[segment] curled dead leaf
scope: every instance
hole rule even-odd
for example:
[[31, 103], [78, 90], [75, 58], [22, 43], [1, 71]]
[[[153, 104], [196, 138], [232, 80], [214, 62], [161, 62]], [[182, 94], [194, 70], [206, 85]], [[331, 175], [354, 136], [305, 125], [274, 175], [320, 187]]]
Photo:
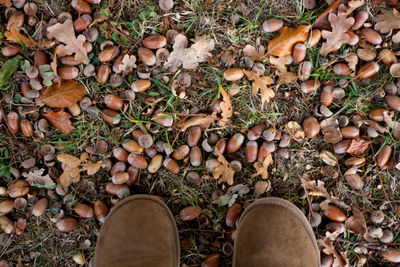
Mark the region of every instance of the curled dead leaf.
[[365, 152], [368, 148], [368, 147], [371, 143], [371, 141], [364, 139], [360, 137], [356, 137], [352, 139], [352, 140], [349, 147], [347, 148], [346, 152], [353, 155], [358, 156], [359, 156]]
[[177, 123], [179, 124], [177, 124], [180, 128], [181, 126], [181, 131], [185, 131], [187, 129], [192, 126], [199, 126], [203, 129], [205, 129], [209, 127], [217, 118], [216, 118], [215, 114], [210, 115], [202, 114], [197, 114], [195, 115], [189, 119], [184, 119]]
[[230, 96], [220, 85], [220, 93], [222, 96], [222, 102], [220, 103], [220, 107], [222, 111], [221, 114], [222, 118], [219, 122], [220, 126], [222, 126], [229, 122], [229, 119], [232, 117], [233, 113], [232, 103], [230, 97]]
[[37, 48], [46, 49], [52, 47], [55, 43], [54, 41], [50, 40], [42, 40], [39, 42], [27, 37], [19, 32], [13, 26], [10, 30], [5, 32], [5, 36], [7, 40], [16, 43], [23, 43], [26, 47], [31, 48]]
[[279, 57], [289, 55], [292, 53], [293, 47], [296, 43], [305, 42], [307, 39], [309, 31], [311, 28], [311, 26], [306, 26], [302, 25], [297, 28], [284, 27], [278, 36], [270, 41], [268, 45], [268, 54]]
[[256, 177], [260, 175], [264, 180], [268, 179], [269, 175], [268, 171], [268, 167], [269, 167], [272, 162], [273, 164], [272, 154], [270, 153], [263, 159], [265, 160], [261, 163], [259, 162], [255, 162], [254, 165], [255, 170], [256, 168], [256, 173], [251, 176], [252, 178]]
[[231, 168], [229, 163], [218, 149], [216, 149], [215, 152], [218, 156], [217, 160], [222, 164], [218, 166], [214, 169], [213, 175], [215, 179], [218, 179], [218, 183], [226, 182], [229, 186], [234, 184], [234, 177], [235, 171]]
[[71, 120], [70, 122], [71, 115], [68, 113], [64, 111], [59, 111], [57, 112], [51, 111], [46, 114], [44, 114], [45, 118], [49, 120], [55, 127], [61, 130], [61, 132], [66, 134], [71, 132], [71, 131], [75, 129], [71, 126]]

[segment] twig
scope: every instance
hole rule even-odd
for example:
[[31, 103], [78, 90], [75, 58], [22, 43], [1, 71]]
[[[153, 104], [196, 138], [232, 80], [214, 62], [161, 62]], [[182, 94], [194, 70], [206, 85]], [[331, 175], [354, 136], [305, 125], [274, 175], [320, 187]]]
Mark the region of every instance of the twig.
[[[340, 237], [338, 237], [338, 241], [341, 242], [348, 243], [355, 246], [362, 246], [367, 248], [370, 249], [381, 251], [387, 251], [387, 249], [381, 247], [375, 246], [371, 246], [371, 244], [369, 243], [363, 243], [351, 241]], [[377, 243], [373, 243], [374, 245]]]

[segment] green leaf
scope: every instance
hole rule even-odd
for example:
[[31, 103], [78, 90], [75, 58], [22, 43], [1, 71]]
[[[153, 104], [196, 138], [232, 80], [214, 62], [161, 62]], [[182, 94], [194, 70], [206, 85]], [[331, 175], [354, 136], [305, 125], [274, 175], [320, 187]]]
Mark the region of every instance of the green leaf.
[[52, 85], [52, 80], [43, 80], [43, 85], [47, 86], [48, 87]]
[[16, 104], [20, 104], [22, 96], [20, 94], [16, 94], [14, 97]]
[[0, 87], [4, 85], [13, 75], [16, 71], [19, 65], [19, 64], [21, 57], [22, 56], [18, 55], [14, 57], [5, 61], [1, 67], [0, 72]]
[[51, 68], [49, 64], [44, 64], [38, 67], [40, 73], [44, 73], [50, 71]]

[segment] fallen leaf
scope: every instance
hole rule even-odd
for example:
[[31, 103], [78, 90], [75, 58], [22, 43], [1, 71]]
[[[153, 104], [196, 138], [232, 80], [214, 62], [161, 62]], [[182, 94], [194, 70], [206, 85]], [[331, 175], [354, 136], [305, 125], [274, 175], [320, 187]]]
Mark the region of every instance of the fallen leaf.
[[43, 171], [44, 173], [45, 169], [40, 169], [38, 170], [34, 170], [27, 173], [25, 177], [27, 178], [26, 180], [29, 184], [31, 186], [36, 186], [40, 185], [49, 186], [54, 186], [56, 185], [49, 175], [50, 174], [43, 175]]
[[350, 39], [350, 35], [346, 33], [354, 23], [354, 18], [352, 17], [347, 18], [344, 14], [339, 12], [338, 14], [330, 13], [328, 19], [331, 24], [332, 28], [332, 32], [324, 30], [322, 32], [322, 37], [327, 40], [322, 45], [320, 52], [321, 55], [325, 57], [331, 52], [339, 50], [342, 45], [347, 43]]
[[288, 84], [297, 82], [297, 75], [291, 72], [288, 72], [287, 69], [286, 65], [291, 63], [292, 61], [291, 55], [287, 55], [285, 56], [279, 57], [275, 57], [271, 56], [269, 60], [270, 63], [276, 67], [276, 71], [275, 72], [279, 77], [277, 84], [288, 83]]
[[261, 93], [261, 100], [263, 104], [266, 102], [268, 103], [272, 97], [273, 98], [275, 95], [273, 89], [268, 87], [267, 85], [273, 84], [273, 82], [274, 82], [272, 78], [268, 76], [260, 76], [257, 72], [244, 70], [243, 71], [251, 82], [252, 80], [252, 93], [255, 94]]
[[97, 161], [99, 162], [94, 163], [90, 161], [88, 161], [82, 165], [81, 171], [87, 171], [87, 172], [88, 175], [92, 175], [99, 171], [101, 169], [99, 168], [104, 168], [106, 167], [104, 163], [101, 161]]
[[258, 50], [253, 46], [251, 45], [246, 45], [243, 49], [243, 53], [245, 57], [250, 57], [251, 59], [256, 61], [265, 59], [266, 55], [265, 54], [265, 47], [261, 45]]
[[196, 69], [201, 62], [205, 62], [211, 55], [210, 50], [211, 52], [214, 48], [215, 43], [213, 39], [207, 41], [206, 36], [196, 36], [194, 43], [187, 49], [188, 42], [187, 37], [181, 34], [179, 34], [175, 37], [175, 41], [173, 46], [173, 50], [170, 54], [168, 58], [167, 62], [165, 62], [164, 67], [171, 67], [173, 73], [176, 71], [178, 67], [182, 65], [184, 69]]
[[47, 49], [53, 46], [56, 43], [52, 40], [42, 40], [38, 42], [21, 34], [18, 30], [13, 27], [10, 30], [5, 32], [5, 36], [7, 40], [12, 42], [21, 44], [21, 43], [25, 46], [29, 48], [36, 48]]
[[336, 251], [332, 242], [333, 241], [328, 238], [323, 238], [325, 239], [319, 239], [317, 240], [318, 244], [323, 252], [328, 255], [332, 255], [334, 260], [334, 262], [332, 266], [339, 267], [344, 267], [346, 266], [345, 263], [342, 258]]
[[229, 163], [218, 149], [216, 149], [215, 152], [218, 156], [217, 160], [222, 164], [218, 166], [214, 169], [213, 175], [215, 179], [218, 179], [218, 183], [226, 182], [229, 186], [234, 184], [234, 177], [235, 171], [231, 168]]
[[81, 84], [73, 80], [64, 80], [59, 83], [55, 83], [51, 86], [46, 88], [40, 100], [44, 103], [50, 107], [57, 108], [65, 108], [69, 107], [73, 105], [83, 98], [86, 92], [85, 87]]
[[354, 10], [364, 5], [365, 3], [365, 1], [363, 0], [351, 0], [345, 5], [340, 5], [339, 8], [338, 12], [342, 13], [346, 17], [352, 14]]
[[63, 172], [59, 179], [62, 186], [66, 186], [66, 187], [73, 183], [79, 182], [80, 178], [80, 169], [78, 168], [74, 168], [66, 167]]
[[9, 8], [13, 5], [12, 4], [11, 0], [0, 0], [0, 5], [7, 6], [5, 7]]
[[266, 192], [266, 191], [270, 191], [271, 190], [271, 186], [270, 181], [257, 181], [255, 184], [255, 193], [260, 195]]
[[356, 67], [358, 63], [358, 57], [356, 53], [352, 52], [350, 52], [345, 58], [345, 60], [348, 64], [349, 67], [352, 71], [354, 74], [356, 71]]
[[376, 22], [374, 29], [379, 31], [382, 33], [387, 33], [393, 30], [400, 29], [400, 12], [393, 8], [394, 9], [383, 9], [381, 10], [382, 14], [376, 15], [374, 19]]
[[78, 158], [74, 156], [67, 154], [61, 154], [57, 155], [57, 160], [63, 163], [67, 166], [71, 168], [76, 168], [81, 164], [81, 160]]
[[312, 26], [306, 26], [302, 25], [297, 28], [284, 27], [278, 36], [270, 41], [268, 45], [268, 54], [279, 57], [292, 54], [293, 47], [296, 43], [303, 42], [307, 41], [309, 31]]
[[384, 111], [383, 114], [384, 120], [388, 128], [392, 129], [391, 133], [393, 137], [397, 140], [399, 140], [400, 138], [400, 122], [398, 121], [393, 121], [394, 113], [393, 111]]
[[187, 129], [192, 126], [199, 126], [203, 129], [207, 129], [216, 119], [216, 118], [215, 114], [210, 115], [202, 114], [197, 114], [195, 115], [189, 119], [184, 119], [177, 123], [179, 124], [177, 124], [180, 128], [181, 126], [181, 131], [185, 131]]
[[5, 83], [9, 81], [9, 80], [17, 70], [19, 65], [20, 59], [21, 61], [21, 57], [22, 56], [18, 55], [5, 61], [2, 65], [0, 71], [0, 87], [2, 87]]
[[238, 184], [233, 186], [232, 186], [228, 188], [227, 193], [231, 194], [236, 193], [238, 193], [240, 197], [243, 197], [243, 195], [248, 194], [250, 191], [250, 189], [248, 185], [242, 184]]
[[229, 122], [229, 120], [232, 116], [233, 114], [233, 110], [231, 101], [230, 96], [222, 87], [220, 84], [220, 93], [222, 96], [222, 102], [220, 103], [220, 107], [222, 111], [221, 114], [222, 118], [219, 122], [219, 125], [222, 126]]
[[365, 152], [368, 148], [368, 147], [371, 143], [371, 141], [364, 139], [360, 137], [356, 137], [352, 139], [352, 140], [349, 147], [347, 148], [346, 152], [353, 155], [358, 156], [359, 156]]
[[80, 35], [76, 38], [72, 20], [68, 19], [63, 24], [59, 23], [56, 24], [47, 28], [47, 32], [57, 40], [65, 44], [65, 46], [61, 45], [58, 52], [64, 55], [71, 55], [75, 52], [75, 59], [87, 65], [90, 61], [87, 56], [87, 52], [83, 46], [83, 44], [86, 40], [85, 35]]
[[133, 69], [137, 67], [135, 63], [136, 63], [136, 58], [134, 55], [130, 55], [126, 54], [127, 55], [124, 55], [122, 62], [118, 67], [118, 71], [119, 69], [123, 74], [124, 76], [132, 72]]
[[367, 226], [365, 218], [363, 214], [356, 206], [352, 206], [352, 209], [354, 217], [357, 222], [358, 223], [362, 226], [363, 230], [364, 231], [359, 234], [363, 234], [367, 232]]
[[57, 128], [61, 130], [61, 132], [66, 134], [71, 132], [71, 131], [75, 129], [71, 126], [71, 121], [69, 120], [71, 117], [72, 116], [68, 113], [64, 111], [59, 111], [57, 112], [51, 111], [46, 114], [43, 115]]
[[257, 162], [254, 163], [254, 168], [256, 169], [256, 173], [251, 175], [252, 178], [256, 177], [260, 175], [264, 180], [268, 179], [269, 175], [268, 171], [268, 167], [269, 167], [271, 163], [273, 163], [272, 155], [270, 152], [264, 159], [263, 163]]

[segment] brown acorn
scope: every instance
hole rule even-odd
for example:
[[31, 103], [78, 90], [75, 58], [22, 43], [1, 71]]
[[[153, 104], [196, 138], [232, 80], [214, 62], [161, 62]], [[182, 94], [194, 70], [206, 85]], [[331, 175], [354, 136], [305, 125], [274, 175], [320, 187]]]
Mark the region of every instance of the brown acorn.
[[19, 49], [16, 45], [10, 46], [12, 45], [8, 45], [4, 46], [1, 50], [2, 50], [2, 54], [7, 57], [9, 57], [17, 55], [19, 52], [20, 54], [20, 47]]
[[145, 169], [149, 166], [148, 165], [146, 158], [141, 155], [133, 153], [130, 153], [127, 159], [129, 163], [130, 164], [134, 167], [140, 169]]
[[150, 162], [148, 166], [148, 169], [149, 173], [154, 173], [158, 171], [162, 165], [163, 161], [163, 156], [158, 154], [159, 155], [154, 156]]
[[113, 110], [109, 109], [104, 109], [101, 114], [103, 118], [107, 123], [115, 125], [119, 123], [120, 121], [120, 117], [119, 113]]
[[153, 121], [165, 127], [169, 127], [172, 126], [173, 122], [174, 122], [174, 118], [171, 116], [167, 116], [161, 113], [159, 113], [151, 119]]
[[73, 66], [66, 66], [58, 68], [57, 72], [60, 78], [61, 78], [65, 80], [69, 80], [74, 79], [79, 75], [79, 69]]
[[91, 14], [92, 12], [91, 5], [84, 0], [72, 0], [71, 4], [72, 8], [74, 8], [80, 15], [87, 14]]
[[361, 10], [359, 11], [358, 11], [354, 18], [355, 20], [355, 21], [352, 27], [353, 30], [357, 30], [361, 28], [367, 20], [369, 16], [367, 12], [365, 10]]
[[248, 140], [253, 141], [259, 139], [262, 135], [263, 130], [264, 132], [265, 126], [266, 125], [260, 125], [262, 124], [254, 126], [248, 133], [247, 136]]
[[96, 81], [101, 84], [105, 84], [108, 81], [111, 71], [110, 67], [107, 65], [102, 65], [98, 68], [96, 76]]
[[369, 118], [375, 121], [379, 122], [384, 121], [383, 111], [384, 112], [389, 112], [389, 110], [384, 108], [377, 108], [373, 110], [372, 110], [369, 115]]
[[298, 70], [298, 74], [299, 80], [304, 81], [308, 80], [310, 77], [312, 70], [312, 63], [309, 61], [302, 61], [304, 62], [300, 63]]
[[196, 146], [198, 143], [200, 139], [201, 135], [201, 128], [198, 126], [193, 126], [188, 129], [187, 144], [191, 147]]
[[327, 107], [332, 103], [333, 99], [333, 93], [332, 95], [333, 90], [332, 86], [326, 85], [328, 86], [324, 86], [322, 90], [320, 100], [323, 105]]
[[344, 63], [338, 63], [334, 65], [334, 74], [340, 76], [349, 76], [351, 71], [348, 65]]
[[282, 28], [284, 23], [282, 19], [269, 19], [265, 21], [264, 22], [262, 25], [264, 31], [269, 33], [278, 31], [279, 30]]
[[235, 227], [236, 223], [236, 222], [239, 218], [242, 212], [242, 208], [240, 204], [236, 203], [235, 202], [229, 209], [226, 216], [226, 224], [227, 226], [232, 228]]
[[20, 128], [22, 133], [27, 137], [32, 136], [33, 132], [33, 127], [31, 122], [25, 119], [22, 119], [20, 122]]
[[307, 94], [312, 93], [319, 89], [321, 85], [321, 84], [317, 79], [317, 81], [313, 79], [309, 79], [309, 80], [302, 82], [300, 86], [303, 93]]
[[148, 80], [135, 80], [131, 85], [131, 89], [135, 92], [142, 92], [146, 90], [151, 86], [151, 82]]
[[117, 198], [121, 198], [121, 199], [126, 197], [129, 196], [130, 192], [130, 191], [127, 185], [118, 185], [114, 184], [111, 182], [110, 182], [106, 184], [106, 192], [112, 195], [115, 195], [119, 197]]
[[245, 154], [247, 161], [251, 163], [256, 161], [257, 160], [258, 152], [258, 143], [255, 141], [248, 141], [245, 150]]
[[346, 218], [346, 217], [342, 210], [341, 211], [338, 207], [328, 204], [328, 207], [324, 210], [323, 211], [324, 215], [330, 219], [337, 222], [343, 222]]
[[44, 213], [48, 206], [48, 202], [47, 198], [41, 198], [35, 203], [32, 209], [32, 215], [36, 216], [37, 217], [41, 216]]
[[385, 145], [376, 156], [375, 160], [378, 166], [380, 167], [384, 167], [389, 161], [392, 151], [392, 150], [391, 146], [387, 145]]
[[131, 186], [136, 183], [139, 177], [140, 171], [139, 169], [132, 166], [129, 166], [127, 171], [129, 175], [129, 178], [127, 182], [126, 181], [126, 185]]
[[351, 139], [345, 139], [335, 144], [334, 145], [334, 149], [336, 154], [345, 154], [352, 141]]
[[397, 111], [400, 111], [400, 97], [399, 97], [395, 95], [387, 95], [385, 98], [385, 100], [388, 106], [393, 109]]
[[45, 53], [41, 50], [36, 50], [34, 53], [34, 60], [35, 66], [39, 67], [39, 66], [43, 65], [48, 64], [48, 59]]
[[78, 226], [78, 222], [76, 219], [72, 218], [65, 218], [58, 220], [56, 224], [58, 230], [62, 231], [63, 232], [69, 232], [75, 230]]
[[312, 138], [318, 135], [320, 131], [320, 125], [317, 119], [313, 117], [306, 118], [303, 122], [302, 126], [305, 134], [307, 138]]
[[347, 182], [352, 188], [356, 190], [360, 190], [364, 187], [364, 183], [362, 179], [359, 175], [360, 174], [355, 173], [353, 174], [346, 175], [344, 176]]
[[104, 223], [107, 216], [109, 212], [109, 211], [106, 205], [103, 201], [99, 200], [97, 200], [94, 204], [94, 212], [97, 219], [102, 223]]
[[119, 161], [117, 162], [113, 165], [113, 166], [110, 171], [110, 173], [112, 176], [119, 172], [124, 172], [126, 169], [126, 164], [123, 162]]
[[302, 62], [305, 58], [306, 54], [306, 45], [303, 43], [296, 43], [293, 48], [292, 56], [293, 60], [294, 63], [298, 63]]
[[347, 127], [342, 127], [340, 130], [343, 138], [354, 138], [358, 136], [359, 136], [359, 132], [360, 132], [359, 128], [358, 128], [354, 126], [345, 126]]
[[313, 29], [310, 34], [307, 43], [307, 48], [309, 48], [313, 47], [320, 41], [322, 34], [320, 30], [318, 29]]
[[7, 190], [9, 197], [14, 198], [16, 198], [24, 196], [24, 195], [28, 194], [29, 190], [29, 185], [27, 181], [19, 179], [12, 181], [11, 183], [8, 187]]
[[149, 66], [151, 66], [155, 64], [157, 60], [155, 54], [149, 49], [145, 47], [140, 47], [137, 52], [137, 54], [140, 60], [145, 64]]
[[140, 129], [136, 129], [131, 132], [132, 137], [136, 140], [138, 140], [139, 137], [143, 134], [145, 133]]
[[230, 138], [227, 144], [227, 152], [229, 153], [233, 153], [239, 150], [242, 145], [244, 141], [244, 138], [243, 134], [239, 133], [236, 133], [235, 135]]
[[191, 165], [195, 167], [197, 167], [201, 165], [202, 161], [202, 154], [200, 148], [197, 146], [195, 146], [191, 148], [190, 154], [189, 156]]
[[163, 166], [169, 171], [174, 174], [179, 173], [179, 166], [176, 161], [172, 160], [174, 159], [166, 158], [163, 162]]
[[345, 164], [346, 166], [359, 168], [360, 167], [364, 166], [366, 162], [366, 159], [363, 157], [351, 157], [347, 159], [346, 158]]
[[76, 66], [81, 64], [81, 61], [75, 59], [75, 56], [71, 55], [72, 56], [65, 56], [60, 58], [60, 62], [65, 65]]
[[400, 261], [400, 250], [399, 250], [395, 248], [390, 248], [381, 252], [382, 257], [388, 261], [396, 263], [399, 263]]
[[219, 266], [221, 262], [221, 258], [220, 254], [215, 253], [210, 255], [202, 262], [201, 267], [217, 267]]
[[127, 162], [128, 156], [128, 152], [122, 148], [118, 147], [117, 147], [113, 149], [113, 156], [118, 160], [123, 162]]
[[10, 131], [10, 132], [14, 133], [14, 134], [18, 132], [19, 126], [19, 117], [17, 113], [15, 112], [11, 112], [7, 114], [6, 121], [8, 128]]
[[98, 58], [101, 62], [108, 62], [112, 60], [118, 56], [120, 51], [119, 50], [118, 46], [108, 45], [99, 53]]
[[75, 213], [76, 213], [83, 218], [91, 218], [95, 215], [94, 214], [93, 208], [85, 204], [80, 203], [76, 205], [74, 209]]
[[182, 145], [177, 148], [176, 148], [172, 154], [172, 158], [176, 160], [182, 160], [189, 154], [190, 150], [189, 146], [185, 145]]
[[237, 81], [243, 78], [244, 74], [243, 70], [240, 68], [231, 68], [229, 69], [224, 71], [224, 79], [228, 81]]
[[379, 70], [379, 66], [376, 62], [372, 61], [372, 62], [367, 63], [360, 67], [359, 71], [358, 72], [358, 76], [361, 78], [368, 78], [376, 74]]
[[165, 47], [167, 43], [167, 41], [166, 37], [158, 34], [154, 34], [147, 37], [143, 40], [143, 44], [146, 48], [153, 49], [157, 49]]
[[111, 94], [105, 95], [104, 102], [108, 108], [119, 111], [123, 106], [123, 100], [119, 97], [115, 95]]
[[0, 202], [0, 216], [3, 216], [7, 214], [13, 210], [14, 209], [14, 205], [13, 201], [9, 200], [4, 200]]
[[[226, 140], [224, 139], [222, 139], [218, 141], [215, 147], [215, 150], [218, 150], [222, 155], [225, 151], [226, 147]], [[217, 155], [216, 153], [213, 154]]]
[[391, 66], [393, 64], [398, 62], [397, 58], [393, 51], [392, 51], [388, 49], [385, 49], [381, 51], [379, 55], [382, 60], [387, 66]]
[[179, 215], [182, 221], [187, 221], [195, 219], [201, 214], [202, 210], [199, 206], [190, 206], [185, 208], [180, 211]]
[[126, 151], [131, 152], [138, 154], [144, 153], [143, 152], [144, 150], [142, 146], [140, 146], [138, 142], [134, 140], [130, 139], [125, 139], [123, 143], [122, 142], [122, 146]]
[[370, 28], [364, 28], [361, 30], [361, 34], [365, 39], [365, 40], [374, 45], [377, 45], [381, 43], [383, 39], [382, 38], [379, 34], [379, 33], [374, 30]]
[[87, 14], [83, 14], [85, 15], [80, 16], [75, 20], [73, 24], [75, 31], [75, 32], [79, 33], [83, 31], [88, 28], [88, 27], [93, 21], [92, 17], [89, 15]]
[[126, 183], [129, 179], [129, 174], [126, 172], [118, 172], [114, 174], [111, 179], [114, 184], [122, 184]]

